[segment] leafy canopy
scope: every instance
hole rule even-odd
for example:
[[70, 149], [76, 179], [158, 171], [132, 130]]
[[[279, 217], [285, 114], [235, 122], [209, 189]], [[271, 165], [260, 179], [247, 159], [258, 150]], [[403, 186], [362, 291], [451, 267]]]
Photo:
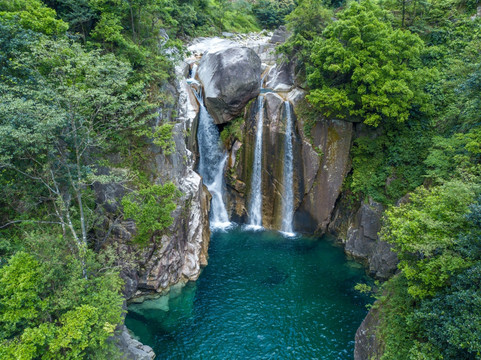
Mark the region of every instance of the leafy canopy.
[[151, 240], [152, 236], [160, 234], [173, 223], [173, 218], [170, 214], [177, 208], [174, 199], [179, 196], [179, 192], [173, 183], [167, 183], [164, 185], [152, 185], [126, 196], [122, 200], [122, 204], [124, 208], [124, 213], [126, 218], [130, 218], [134, 220], [137, 228], [137, 232], [134, 240], [139, 243], [145, 245]]
[[312, 90], [307, 99], [326, 116], [359, 120], [374, 126], [388, 120], [402, 122], [406, 121], [412, 108], [416, 106], [426, 112], [429, 108], [429, 97], [424, 91], [424, 84], [433, 74], [420, 65], [420, 55], [423, 49], [423, 42], [417, 35], [399, 29], [394, 30], [388, 20], [389, 15], [370, 0], [365, 0], [359, 3], [352, 2], [348, 8], [339, 14], [339, 19], [326, 27], [323, 33], [323, 38], [319, 38], [313, 46], [311, 58], [312, 65], [308, 70], [308, 79]]
[[[88, 358], [105, 359], [115, 350], [111, 344], [107, 342], [121, 320], [123, 298], [120, 292], [122, 284], [118, 271], [106, 261], [101, 266], [96, 255], [88, 249], [85, 264], [81, 264], [79, 260], [70, 254], [67, 246], [63, 240], [46, 234], [31, 234], [30, 242], [36, 247], [37, 257], [23, 250], [14, 254], [0, 270], [0, 358], [7, 360], [14, 359], [71, 359]], [[83, 268], [87, 269], [87, 278], [83, 274]], [[27, 245], [26, 250], [33, 250]]]
[[422, 187], [410, 194], [409, 202], [397, 207], [393, 207], [386, 211], [385, 224], [382, 229], [382, 238], [393, 244], [400, 260], [399, 267], [403, 272], [408, 281], [408, 292], [415, 298], [423, 298], [434, 295], [438, 291], [447, 285], [451, 276], [470, 266], [470, 261], [466, 259], [460, 251], [458, 240], [458, 234], [469, 230], [471, 226], [466, 216], [470, 211], [469, 207], [475, 200], [480, 191], [479, 184], [454, 180], [428, 190]]

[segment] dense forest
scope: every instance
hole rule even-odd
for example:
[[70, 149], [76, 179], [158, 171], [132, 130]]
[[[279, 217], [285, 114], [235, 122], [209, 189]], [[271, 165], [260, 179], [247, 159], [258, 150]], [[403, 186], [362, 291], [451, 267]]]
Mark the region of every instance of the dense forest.
[[[381, 321], [376, 333], [382, 344], [382, 359], [481, 359], [481, 9], [478, 0], [366, 0], [356, 1], [278, 0], [239, 1], [219, 0], [0, 0], [0, 359], [115, 358], [117, 350], [110, 339], [125, 316], [120, 257], [127, 258], [123, 248], [109, 242], [109, 231], [101, 232], [104, 211], [96, 203], [93, 188], [97, 183], [120, 182], [128, 189], [118, 216], [133, 219], [137, 225], [136, 246], [141, 250], [155, 234], [161, 234], [173, 223], [171, 214], [180, 195], [173, 183], [152, 184], [143, 163], [144, 149], [152, 140], [167, 153], [174, 151], [171, 122], [164, 121], [159, 112], [176, 102], [165, 89], [174, 76], [174, 64], [185, 55], [184, 44], [194, 37], [271, 30], [285, 24], [291, 35], [277, 51], [295, 64], [297, 81], [309, 92], [302, 111], [310, 118], [305, 130], [321, 118], [335, 118], [364, 123], [364, 135], [356, 138], [351, 151], [352, 168], [342, 188], [352, 202], [369, 197], [387, 206], [380, 237], [392, 245], [399, 258], [398, 274], [376, 287], [358, 286], [376, 296]], [[113, 154], [121, 154], [122, 162], [113, 161]], [[119, 171], [101, 172], [105, 166]]]

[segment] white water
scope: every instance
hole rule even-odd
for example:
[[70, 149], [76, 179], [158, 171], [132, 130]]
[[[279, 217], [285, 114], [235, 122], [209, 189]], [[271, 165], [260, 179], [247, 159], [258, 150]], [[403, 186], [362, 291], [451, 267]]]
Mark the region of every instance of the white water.
[[258, 116], [254, 155], [254, 160], [252, 172], [251, 187], [251, 197], [249, 213], [249, 225], [251, 228], [258, 229], [262, 227], [262, 195], [261, 191], [262, 183], [262, 147], [263, 125], [264, 103], [264, 98], [261, 94], [258, 98]]
[[293, 223], [294, 204], [293, 183], [293, 156], [292, 133], [293, 124], [292, 123], [291, 106], [289, 101], [285, 101], [286, 120], [285, 141], [284, 167], [283, 172], [283, 183], [284, 191], [282, 207], [282, 224], [281, 231], [288, 236], [294, 236]]
[[[224, 178], [223, 174], [227, 156], [221, 149], [219, 131], [212, 118], [203, 104], [202, 96], [194, 91], [199, 102], [199, 123], [197, 133], [199, 152], [200, 157], [199, 164], [199, 172], [203, 179], [203, 183], [205, 184], [212, 196], [211, 204], [210, 223], [212, 229], [224, 229], [231, 226], [223, 199], [224, 182]], [[192, 70], [193, 77], [188, 80], [194, 80], [195, 72], [195, 66]]]

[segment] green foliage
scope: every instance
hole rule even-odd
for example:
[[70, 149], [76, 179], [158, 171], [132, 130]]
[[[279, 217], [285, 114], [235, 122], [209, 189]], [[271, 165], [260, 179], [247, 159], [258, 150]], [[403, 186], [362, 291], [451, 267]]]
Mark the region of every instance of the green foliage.
[[428, 342], [433, 343], [445, 359], [472, 359], [479, 358], [481, 351], [481, 295], [476, 285], [481, 283], [481, 261], [477, 264], [455, 277], [451, 286], [432, 299], [425, 301], [415, 313], [413, 317], [413, 321], [421, 323]]
[[429, 97], [424, 91], [425, 82], [433, 76], [433, 72], [421, 67], [420, 56], [424, 44], [418, 36], [403, 30], [394, 30], [388, 21], [389, 15], [372, 2], [367, 0], [360, 3], [354, 2], [345, 10], [338, 14], [339, 20], [327, 26], [323, 33], [324, 38], [316, 41], [311, 54], [312, 65], [309, 69], [309, 83], [312, 89], [308, 97], [309, 101], [321, 110], [325, 116], [361, 120], [370, 125], [376, 126], [388, 120], [402, 122], [407, 121], [411, 109], [416, 106], [423, 111], [429, 111]]
[[286, 16], [287, 26], [292, 33], [286, 43], [280, 46], [279, 50], [284, 53], [288, 59], [292, 59], [293, 53], [297, 57], [299, 66], [305, 72], [305, 66], [310, 62], [310, 58], [314, 41], [321, 36], [326, 26], [332, 21], [333, 11], [324, 6], [323, 2], [315, 0], [301, 0], [296, 8], [290, 14]]
[[38, 258], [26, 252], [18, 252], [9, 259], [8, 264], [0, 268], [0, 358], [5, 359], [31, 359], [38, 358], [59, 359], [63, 358], [72, 359], [87, 358], [94, 355], [98, 359], [107, 358], [108, 354], [113, 354], [114, 348], [106, 340], [110, 337], [121, 320], [123, 300], [120, 291], [122, 284], [117, 270], [104, 263], [100, 265], [94, 254], [89, 251], [87, 258], [88, 277], [83, 276], [82, 265], [79, 260], [71, 256], [65, 242], [46, 235], [33, 235], [32, 241], [43, 248]]
[[153, 135], [154, 141], [153, 139], [154, 144], [158, 145], [163, 151], [167, 155], [174, 153], [175, 149], [175, 142], [173, 138], [173, 129], [175, 124], [171, 123], [167, 123], [158, 126]]
[[227, 124], [221, 132], [220, 137], [223, 143], [227, 146], [233, 144], [235, 140], [243, 141], [243, 136], [242, 129], [244, 125], [244, 117], [238, 117]]
[[459, 252], [457, 236], [460, 232], [469, 230], [469, 223], [465, 216], [469, 211], [469, 205], [473, 203], [480, 190], [480, 185], [473, 183], [465, 183], [458, 180], [454, 180], [430, 189], [420, 188], [410, 194], [409, 202], [400, 206], [391, 208], [387, 211], [385, 224], [382, 229], [382, 238], [393, 244], [400, 260], [399, 267], [403, 272], [408, 281], [408, 291], [413, 297], [421, 299], [433, 295], [448, 284], [450, 277], [471, 265], [469, 261]]
[[39, 0], [0, 0], [0, 19], [7, 20], [16, 20], [23, 28], [28, 29], [48, 35], [57, 35], [65, 33], [68, 28], [68, 24], [61, 20], [56, 19], [56, 11], [46, 6]]
[[[449, 282], [432, 296], [422, 300], [416, 299], [409, 292], [411, 281], [406, 278], [405, 273], [397, 275], [384, 284], [377, 304], [381, 313], [380, 317], [381, 321], [376, 335], [384, 345], [383, 359], [479, 359], [481, 345], [480, 341], [481, 297], [478, 287], [481, 271], [481, 207], [479, 198], [469, 208], [470, 212], [465, 216], [466, 226], [456, 238], [456, 248], [459, 254], [465, 258], [467, 268], [452, 275]], [[438, 249], [440, 253], [446, 250]], [[417, 215], [422, 218], [422, 213]]]
[[477, 128], [465, 133], [458, 133], [448, 138], [438, 136], [433, 139], [433, 145], [425, 162], [428, 168], [427, 173], [428, 177], [438, 182], [455, 177], [463, 177], [475, 175], [478, 176], [481, 174], [481, 129]]
[[276, 28], [284, 24], [284, 20], [286, 16], [294, 10], [295, 6], [295, 2], [292, 0], [261, 0], [257, 1], [253, 7], [253, 11], [258, 20], [260, 24], [263, 28], [271, 29]]
[[239, 32], [241, 33], [258, 31], [260, 30], [257, 24], [256, 14], [249, 2], [245, 1], [224, 2], [224, 1], [219, 3], [218, 10], [212, 15], [219, 18], [221, 25], [221, 29], [230, 32]]
[[126, 196], [122, 200], [122, 204], [124, 208], [125, 217], [133, 219], [136, 223], [137, 231], [134, 241], [145, 246], [151, 238], [156, 235], [162, 235], [165, 230], [174, 222], [171, 214], [176, 208], [175, 200], [180, 194], [173, 183], [167, 183], [164, 185], [152, 185]]
[[408, 318], [413, 314], [414, 300], [407, 291], [407, 281], [402, 273], [393, 277], [387, 282], [383, 284], [378, 300], [373, 307], [378, 307], [380, 312], [380, 322], [379, 327], [376, 332], [376, 336], [384, 346], [383, 353], [381, 359], [384, 360], [394, 359], [405, 360], [410, 359], [409, 353], [411, 348], [415, 346], [415, 341], [412, 337], [412, 332], [417, 331], [408, 323]]
[[356, 139], [351, 150], [352, 166], [352, 172], [350, 176], [350, 190], [359, 197], [370, 196], [376, 201], [385, 204], [394, 203], [408, 192], [423, 184], [426, 167], [424, 161], [428, 155], [432, 140], [431, 138], [432, 130], [425, 120], [418, 120], [413, 118], [404, 124], [391, 124], [372, 132], [372, 134], [361, 136]]

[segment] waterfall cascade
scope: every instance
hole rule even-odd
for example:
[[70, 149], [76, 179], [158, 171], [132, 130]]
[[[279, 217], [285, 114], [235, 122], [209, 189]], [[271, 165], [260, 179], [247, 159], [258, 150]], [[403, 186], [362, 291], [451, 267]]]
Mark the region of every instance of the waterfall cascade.
[[[212, 118], [205, 107], [201, 93], [194, 90], [195, 95], [199, 102], [199, 122], [197, 136], [200, 156], [199, 165], [199, 172], [202, 177], [204, 182], [212, 196], [210, 220], [211, 228], [215, 229], [220, 228], [225, 228], [231, 225], [223, 199], [224, 187], [224, 178], [223, 174], [227, 156], [222, 150], [220, 144], [220, 136], [219, 131]], [[191, 77], [187, 82], [198, 84], [198, 82], [194, 79], [197, 65], [194, 64]]]
[[258, 115], [256, 135], [254, 154], [254, 159], [252, 172], [251, 191], [251, 198], [249, 212], [249, 226], [255, 229], [262, 228], [262, 146], [263, 126], [264, 104], [264, 96], [260, 95], [258, 98]]
[[284, 191], [282, 207], [282, 225], [281, 229], [287, 236], [294, 236], [293, 227], [294, 199], [293, 186], [293, 156], [292, 133], [293, 126], [292, 121], [291, 106], [288, 100], [284, 102], [285, 107], [286, 117], [285, 144], [284, 164], [283, 175], [283, 183]]

